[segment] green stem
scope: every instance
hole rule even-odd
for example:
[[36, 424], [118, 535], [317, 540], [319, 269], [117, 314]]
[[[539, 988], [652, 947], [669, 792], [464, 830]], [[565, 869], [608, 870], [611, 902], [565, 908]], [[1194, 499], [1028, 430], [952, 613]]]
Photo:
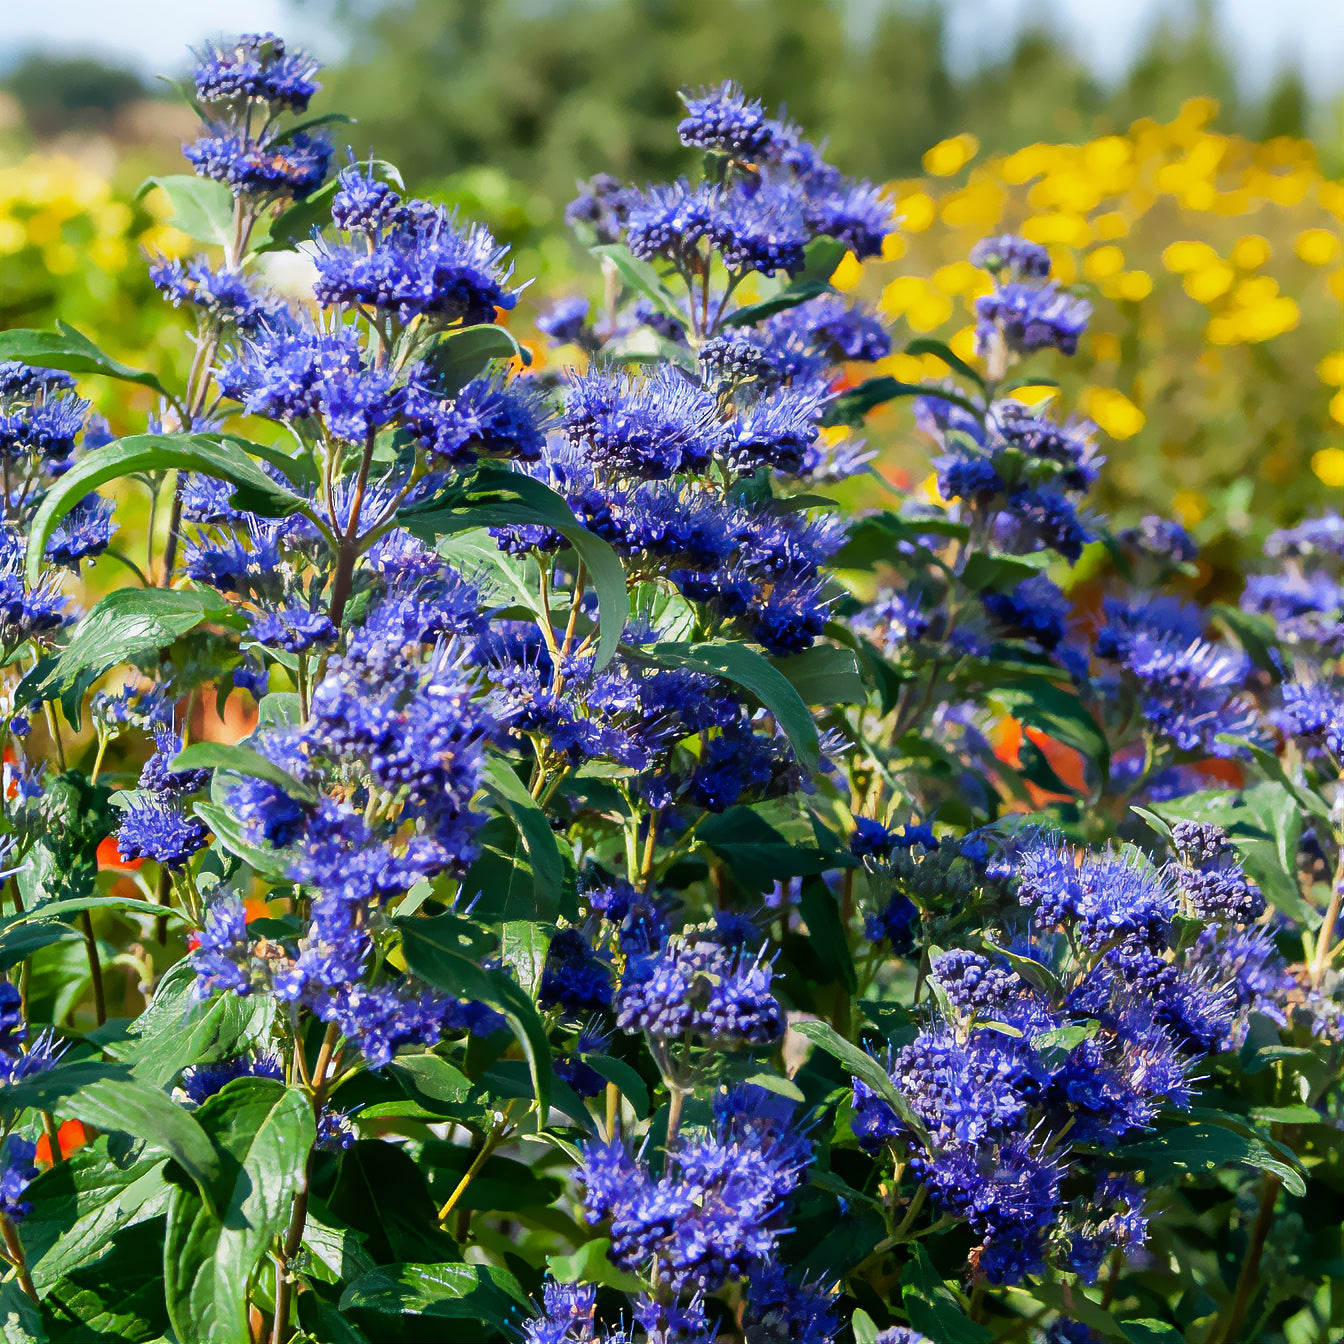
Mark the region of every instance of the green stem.
[[1262, 1182], [1261, 1197], [1255, 1221], [1252, 1227], [1234, 1293], [1223, 1315], [1215, 1325], [1206, 1344], [1235, 1344], [1239, 1336], [1246, 1314], [1259, 1286], [1259, 1270], [1266, 1241], [1273, 1222], [1275, 1206], [1281, 1182], [1279, 1176], [1266, 1172]]
[[81, 914], [81, 922], [85, 938], [87, 957], [92, 983], [95, 1014], [98, 1027], [105, 1025], [107, 1019], [105, 998], [100, 957], [90, 912], [85, 909]]

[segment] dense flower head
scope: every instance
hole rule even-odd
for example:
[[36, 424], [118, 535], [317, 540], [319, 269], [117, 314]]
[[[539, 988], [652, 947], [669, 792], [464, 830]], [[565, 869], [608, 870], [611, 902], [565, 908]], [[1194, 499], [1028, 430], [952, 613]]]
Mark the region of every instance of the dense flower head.
[[691, 940], [689, 936], [671, 939], [663, 949], [629, 960], [615, 1003], [617, 1024], [626, 1032], [644, 1031], [651, 1037], [674, 1040], [691, 1034], [722, 1047], [771, 1044], [783, 1036], [783, 1011], [771, 991], [771, 966], [762, 957], [727, 951], [716, 942]]
[[[385, 211], [389, 221], [380, 230], [350, 244], [324, 243], [313, 253], [318, 275], [313, 290], [320, 306], [361, 306], [388, 312], [404, 323], [421, 316], [441, 325], [459, 322], [468, 325], [493, 322], [496, 309], [512, 309], [518, 293], [506, 287], [512, 269], [503, 266], [507, 248], [497, 244], [489, 231], [481, 225], [460, 226], [453, 211], [421, 201], [407, 201]], [[343, 178], [343, 199], [338, 208], [345, 218], [355, 213], [349, 200], [355, 186]]]
[[1314, 745], [1322, 745], [1338, 759], [1344, 759], [1344, 689], [1328, 682], [1289, 682], [1283, 688], [1282, 722], [1288, 734]]
[[678, 135], [684, 145], [707, 150], [714, 150], [745, 158], [756, 158], [769, 147], [772, 137], [772, 128], [759, 101], [747, 98], [740, 87], [728, 81], [718, 87], [696, 93], [682, 92], [688, 115], [678, 125]]
[[1041, 286], [1011, 282], [976, 300], [978, 348], [986, 354], [995, 334], [999, 335], [1013, 352], [1025, 354], [1048, 348], [1058, 349], [1063, 355], [1073, 355], [1090, 318], [1092, 309], [1089, 302], [1068, 293], [1053, 283]]
[[242, 35], [233, 43], [212, 45], [200, 54], [193, 75], [196, 97], [216, 112], [220, 106], [252, 101], [267, 104], [272, 111], [303, 112], [320, 86], [313, 78], [320, 65], [304, 53], [288, 51], [284, 41], [272, 33]]
[[571, 444], [582, 448], [594, 467], [625, 477], [660, 479], [684, 471], [703, 471], [723, 441], [712, 397], [677, 370], [663, 366], [650, 379], [596, 368], [573, 379], [569, 387], [562, 427]]
[[791, 1130], [744, 1131], [731, 1123], [684, 1136], [668, 1154], [662, 1176], [655, 1178], [643, 1160], [632, 1157], [620, 1140], [586, 1145], [581, 1177], [585, 1192], [585, 1213], [590, 1223], [610, 1220], [613, 1261], [627, 1269], [643, 1269], [653, 1260], [677, 1288], [713, 1292], [730, 1279], [742, 1279], [769, 1260], [784, 1229], [783, 1213], [786, 1201], [799, 1182], [808, 1156]]
[[204, 257], [194, 257], [185, 261], [163, 257], [149, 267], [150, 277], [156, 288], [176, 306], [185, 305], [198, 309], [207, 317], [227, 323], [244, 332], [255, 331], [281, 311], [279, 301], [256, 291], [240, 271], [224, 268], [214, 269]]
[[229, 133], [202, 136], [184, 148], [184, 155], [202, 177], [225, 183], [237, 197], [252, 197], [264, 200], [291, 198], [302, 202], [326, 180], [333, 153], [331, 140], [324, 134], [299, 131], [284, 139], [270, 136], [260, 139]]
[[268, 1055], [238, 1055], [210, 1064], [193, 1065], [183, 1071], [181, 1086], [191, 1101], [199, 1104], [218, 1092], [228, 1083], [243, 1077], [261, 1077], [283, 1080], [283, 1070], [278, 1060]]
[[177, 804], [153, 802], [133, 805], [126, 813], [117, 832], [117, 848], [123, 859], [151, 859], [170, 869], [181, 869], [191, 857], [208, 843], [209, 833], [205, 825], [196, 817], [187, 813]]
[[182, 795], [195, 792], [205, 787], [212, 777], [209, 769], [177, 771], [171, 769], [172, 760], [184, 749], [181, 736], [170, 729], [159, 729], [154, 732], [155, 751], [143, 768], [139, 780], [139, 788], [160, 796]]
[[0, 1213], [13, 1223], [21, 1223], [32, 1211], [33, 1205], [25, 1196], [29, 1185], [39, 1174], [35, 1164], [36, 1144], [16, 1134], [10, 1134], [4, 1141], [3, 1151], [0, 1155]]
[[1021, 279], [1043, 280], [1048, 278], [1051, 268], [1049, 252], [1045, 247], [1014, 235], [1006, 234], [983, 239], [972, 248], [969, 257], [970, 262], [996, 275], [1005, 269]]

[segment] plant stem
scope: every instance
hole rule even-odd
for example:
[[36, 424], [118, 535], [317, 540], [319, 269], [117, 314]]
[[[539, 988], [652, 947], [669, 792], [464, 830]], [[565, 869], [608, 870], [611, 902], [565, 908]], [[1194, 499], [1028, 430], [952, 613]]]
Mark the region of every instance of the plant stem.
[[90, 912], [86, 910], [81, 913], [81, 922], [84, 932], [88, 962], [92, 983], [95, 1014], [98, 1027], [105, 1025], [107, 1016], [101, 964]]
[[1279, 1176], [1267, 1172], [1263, 1179], [1259, 1208], [1252, 1228], [1236, 1286], [1225, 1313], [1220, 1319], [1208, 1339], [1207, 1344], [1235, 1344], [1248, 1309], [1258, 1287], [1260, 1264], [1264, 1248], [1273, 1220], [1275, 1206], [1281, 1182]]
[[0, 1213], [0, 1229], [7, 1249], [9, 1261], [13, 1264], [20, 1286], [34, 1303], [39, 1303], [39, 1298], [28, 1269], [22, 1245], [16, 1228], [8, 1216]]
[[1318, 991], [1332, 960], [1334, 931], [1340, 915], [1341, 903], [1344, 899], [1344, 843], [1342, 843], [1332, 885], [1331, 895], [1320, 927], [1317, 933], [1310, 978], [1313, 991]]
[[441, 1225], [445, 1223], [475, 1177], [492, 1154], [498, 1142], [499, 1131], [491, 1129], [470, 1165], [438, 1213], [438, 1220]]
[[[281, 1250], [275, 1257], [275, 1310], [272, 1325], [271, 1344], [285, 1344], [289, 1337], [288, 1319], [293, 1291], [293, 1281], [289, 1268], [301, 1248], [306, 1223], [311, 1169], [295, 1194], [290, 1221]], [[320, 1117], [324, 1105], [328, 1082], [328, 1073], [339, 1032], [335, 1022], [329, 1023], [312, 1074], [313, 1095], [312, 1100], [315, 1117]]]

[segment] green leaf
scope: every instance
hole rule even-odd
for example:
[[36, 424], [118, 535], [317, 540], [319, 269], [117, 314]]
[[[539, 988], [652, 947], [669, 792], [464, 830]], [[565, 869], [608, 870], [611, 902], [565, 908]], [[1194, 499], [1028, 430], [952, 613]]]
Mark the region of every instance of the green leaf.
[[43, 823], [38, 839], [17, 876], [26, 903], [41, 917], [56, 912], [56, 902], [63, 902], [62, 910], [77, 910], [93, 898], [97, 873], [97, 852], [99, 844], [118, 827], [120, 815], [111, 802], [111, 789], [93, 782], [79, 770], [67, 770], [47, 783], [43, 809]]
[[500, 1331], [514, 1331], [531, 1312], [531, 1305], [514, 1277], [508, 1271], [490, 1265], [398, 1263], [379, 1267], [349, 1285], [339, 1301], [341, 1311], [364, 1310], [392, 1316], [411, 1314], [441, 1319], [483, 1321]]
[[162, 917], [185, 922], [189, 918], [185, 913], [175, 908], [136, 898], [112, 896], [90, 896], [81, 898], [60, 899], [38, 904], [16, 916], [10, 917], [13, 922], [40, 920], [81, 912], [103, 909], [114, 910], [120, 913]]
[[556, 1255], [547, 1256], [547, 1262], [552, 1278], [561, 1283], [595, 1284], [631, 1293], [642, 1292], [642, 1285], [638, 1277], [616, 1267], [610, 1259], [611, 1242], [608, 1237], [586, 1240], [575, 1253], [566, 1256]]
[[378, 1263], [400, 1260], [447, 1261], [461, 1258], [456, 1242], [438, 1225], [437, 1210], [426, 1183], [424, 1171], [402, 1148], [384, 1141], [361, 1140], [340, 1156], [338, 1178], [328, 1200], [326, 1220], [344, 1224], [365, 1235], [368, 1254]]
[[968, 558], [960, 576], [961, 581], [970, 591], [978, 593], [1007, 591], [1023, 581], [1040, 574], [1049, 558], [1043, 553], [1030, 556], [1011, 556], [975, 551]]
[[23, 1221], [23, 1242], [30, 1271], [39, 1290], [98, 1258], [114, 1235], [123, 1228], [162, 1214], [171, 1189], [163, 1179], [164, 1159], [160, 1155], [134, 1157], [121, 1166], [111, 1159], [106, 1140], [99, 1140], [43, 1171], [29, 1187], [27, 1196], [34, 1209]]
[[555, 930], [555, 924], [531, 920], [512, 920], [503, 923], [500, 928], [499, 956], [504, 965], [510, 967], [521, 988], [533, 1001], [537, 1000], [550, 943]]
[[739, 882], [748, 889], [765, 891], [777, 880], [818, 874], [844, 864], [844, 860], [809, 843], [794, 827], [787, 835], [762, 816], [760, 805], [733, 806], [721, 814], [709, 816], [697, 831], [697, 838], [731, 867]]
[[389, 1067], [389, 1071], [409, 1098], [415, 1101], [432, 1113], [455, 1115], [468, 1100], [473, 1084], [458, 1068], [433, 1054], [400, 1054]]
[[957, 406], [978, 417], [984, 414], [983, 409], [958, 394], [951, 393], [936, 385], [910, 384], [885, 375], [869, 379], [842, 393], [830, 405], [826, 418], [828, 423], [854, 423], [878, 406], [895, 399], [917, 396], [933, 397]]
[[806, 703], [784, 674], [764, 656], [743, 643], [717, 640], [693, 644], [674, 642], [656, 643], [629, 650], [627, 655], [634, 661], [647, 661], [667, 666], [691, 668], [725, 678], [749, 692], [769, 711], [789, 740], [804, 769], [810, 773], [818, 765], [819, 745], [815, 723]]
[[829, 281], [849, 250], [848, 245], [837, 239], [826, 237], [821, 237], [808, 244], [805, 250], [805, 266], [796, 279], [807, 281]]
[[530, 909], [510, 909], [499, 917], [506, 919], [554, 919], [560, 910], [565, 871], [554, 832], [545, 813], [531, 796], [507, 761], [494, 755], [487, 758], [484, 781], [486, 791], [505, 812], [516, 829], [531, 873], [533, 902]]
[[1168, 1323], [1152, 1318], [1142, 1318], [1121, 1322], [1120, 1327], [1130, 1344], [1184, 1344], [1184, 1337], [1176, 1327]]
[[797, 280], [770, 298], [735, 310], [723, 321], [722, 326], [732, 328], [754, 325], [780, 312], [793, 308], [821, 295], [836, 292], [826, 280]]
[[852, 651], [832, 645], [817, 644], [802, 653], [780, 658], [772, 658], [771, 662], [787, 679], [808, 706], [825, 706], [866, 703], [868, 695], [858, 659]]
[[84, 1059], [23, 1080], [0, 1093], [0, 1103], [11, 1116], [28, 1107], [50, 1111], [60, 1118], [73, 1118], [107, 1131], [127, 1133], [168, 1153], [204, 1191], [218, 1177], [220, 1166], [215, 1147], [195, 1116], [172, 1101], [165, 1093], [130, 1079], [123, 1068]]
[[928, 1141], [927, 1129], [913, 1111], [907, 1100], [895, 1087], [885, 1069], [868, 1053], [839, 1035], [827, 1023], [817, 1020], [795, 1022], [792, 1028], [843, 1064], [852, 1075], [861, 1079], [892, 1108], [907, 1126], [924, 1141]]
[[75, 627], [64, 647], [53, 657], [41, 660], [20, 684], [15, 697], [17, 706], [60, 698], [68, 721], [78, 731], [82, 720], [82, 702], [88, 689], [113, 666], [139, 659], [173, 643], [175, 639], [205, 621], [231, 617], [233, 609], [213, 591], [130, 587], [114, 590], [95, 605]]
[[485, 527], [542, 525], [560, 533], [570, 542], [585, 565], [599, 600], [600, 633], [595, 656], [595, 669], [600, 670], [614, 657], [630, 611], [624, 568], [613, 547], [579, 524], [565, 499], [542, 483], [520, 473], [485, 465], [478, 469], [468, 492], [430, 499], [399, 513], [398, 519], [409, 531], [432, 546], [439, 538], [459, 532]]
[[259, 1046], [268, 1039], [275, 1012], [274, 1001], [263, 995], [239, 996], [228, 991], [203, 1004], [195, 996], [197, 978], [191, 963], [183, 961], [171, 966], [161, 979], [148, 1007], [129, 1027], [129, 1044], [121, 1056], [136, 1080], [158, 1088], [169, 1086], [188, 1065], [212, 1062], [242, 1053], [249, 1047]]
[[602, 1078], [614, 1085], [630, 1104], [637, 1118], [644, 1121], [650, 1113], [650, 1097], [648, 1088], [643, 1079], [633, 1067], [623, 1061], [601, 1054], [587, 1054], [582, 1057]]
[[672, 294], [650, 264], [634, 257], [623, 244], [603, 244], [590, 249], [591, 254], [613, 266], [625, 284], [648, 299], [681, 327], [686, 327], [686, 318]]
[[157, 1219], [134, 1224], [117, 1232], [95, 1264], [76, 1269], [47, 1288], [43, 1302], [53, 1344], [81, 1344], [85, 1341], [116, 1341], [120, 1344], [140, 1344], [162, 1338], [168, 1326], [163, 1299], [159, 1253], [163, 1234], [162, 1223]]
[[247, 837], [240, 823], [224, 808], [217, 804], [197, 801], [194, 805], [195, 812], [208, 827], [222, 848], [241, 859], [262, 876], [277, 882], [287, 880], [290, 866], [285, 852], [266, 845], [253, 844]]
[[[1067, 1292], [1059, 1282], [1042, 1281], [1025, 1288], [1009, 1290], [1013, 1296], [1025, 1298], [1028, 1312], [1032, 1303], [1044, 1304], [1064, 1316], [1079, 1320], [1103, 1337], [1123, 1341], [1125, 1337], [1119, 1324], [1110, 1313], [1090, 1298], [1079, 1283], [1072, 1284]], [[1022, 1305], [1015, 1301], [1014, 1306]]]
[[1117, 1165], [1142, 1169], [1153, 1179], [1161, 1180], [1175, 1173], [1200, 1175], [1224, 1166], [1241, 1165], [1272, 1172], [1280, 1177], [1289, 1192], [1300, 1197], [1307, 1192], [1301, 1172], [1276, 1157], [1263, 1140], [1216, 1123], [1200, 1122], [1174, 1126], [1140, 1141], [1121, 1145], [1112, 1151], [1111, 1158]]
[[493, 361], [518, 359], [524, 366], [531, 363], [531, 355], [505, 327], [491, 324], [481, 324], [453, 331], [440, 336], [429, 349], [424, 359], [436, 373], [435, 386], [446, 396], [453, 397], [474, 378], [485, 371]]
[[807, 936], [822, 966], [834, 980], [843, 984], [851, 994], [857, 992], [858, 982], [850, 951], [847, 933], [841, 920], [836, 896], [819, 876], [807, 876], [802, 880], [799, 909], [807, 928]]
[[913, 1244], [910, 1261], [902, 1277], [902, 1302], [913, 1328], [927, 1336], [935, 1344], [985, 1344], [994, 1337], [987, 1328], [972, 1321], [967, 1315], [961, 1303], [938, 1273], [922, 1243], [917, 1242]]
[[77, 940], [82, 936], [68, 926], [57, 922], [33, 922], [33, 912], [25, 912], [17, 916], [9, 916], [0, 922], [0, 972], [6, 972], [42, 948], [70, 938]]
[[985, 383], [983, 375], [954, 352], [945, 342], [932, 338], [919, 338], [906, 345], [905, 353], [914, 356], [930, 354], [941, 360], [954, 370], [975, 382], [980, 388], [984, 389]]
[[430, 984], [456, 996], [482, 1001], [504, 1015], [525, 1055], [543, 1122], [550, 1104], [551, 1074], [550, 1050], [544, 1027], [529, 997], [503, 971], [482, 969], [475, 958], [461, 951], [460, 919], [450, 915], [432, 919], [408, 918], [395, 921], [402, 934], [402, 950], [409, 970]]
[[304, 1229], [303, 1245], [320, 1265], [328, 1271], [327, 1280], [333, 1283], [349, 1282], [373, 1270], [376, 1265], [364, 1247], [365, 1237], [353, 1229], [331, 1223], [318, 1214], [315, 1200], [310, 1202]]
[[273, 1241], [289, 1223], [294, 1193], [303, 1186], [316, 1133], [312, 1105], [303, 1092], [273, 1079], [249, 1077], [235, 1080], [199, 1106], [195, 1116], [217, 1144], [221, 1159], [221, 1171], [213, 1186], [216, 1213], [193, 1191], [179, 1186], [170, 1198], [163, 1250], [163, 1288], [172, 1325], [179, 1338], [218, 1344], [251, 1344], [245, 1287]]
[[31, 329], [16, 329], [0, 332], [0, 360], [14, 360], [34, 366], [55, 369], [74, 374], [100, 374], [144, 386], [166, 396], [165, 390], [156, 375], [148, 371], [136, 370], [108, 356], [84, 335], [64, 322], [58, 322], [56, 332]]
[[198, 241], [225, 247], [233, 241], [235, 200], [229, 187], [223, 183], [193, 175], [182, 174], [148, 177], [135, 194], [138, 200], [156, 186], [165, 193], [174, 211], [170, 224]]
[[172, 469], [202, 472], [246, 490], [248, 508], [274, 518], [308, 510], [304, 500], [275, 483], [247, 453], [224, 436], [205, 434], [174, 435], [146, 434], [120, 439], [82, 456], [71, 470], [62, 475], [43, 500], [31, 525], [25, 572], [30, 585], [36, 582], [43, 568], [46, 544], [63, 517], [84, 497], [104, 483], [134, 474]]
[[228, 744], [202, 741], [189, 745], [176, 755], [170, 765], [170, 770], [182, 772], [201, 769], [217, 769], [266, 780], [277, 785], [294, 798], [312, 804], [317, 804], [318, 796], [314, 790], [252, 748], [243, 744]]
[[293, 205], [271, 223], [268, 235], [251, 249], [258, 254], [271, 252], [296, 250], [300, 244], [310, 240], [315, 230], [325, 226], [331, 222], [331, 203], [340, 185], [334, 177], [302, 201]]

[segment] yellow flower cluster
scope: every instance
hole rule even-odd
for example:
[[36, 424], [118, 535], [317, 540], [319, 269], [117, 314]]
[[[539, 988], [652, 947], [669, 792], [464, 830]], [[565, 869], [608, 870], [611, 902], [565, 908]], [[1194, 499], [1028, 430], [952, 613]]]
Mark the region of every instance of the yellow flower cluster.
[[[1313, 144], [1288, 137], [1259, 142], [1210, 130], [1218, 105], [1210, 98], [1195, 98], [1169, 123], [1139, 120], [1124, 135], [1105, 135], [1084, 144], [1034, 144], [1006, 156], [981, 158], [977, 137], [964, 133], [934, 145], [923, 157], [924, 176], [890, 184], [902, 225], [879, 259], [861, 266], [851, 255], [835, 274], [835, 284], [873, 299], [886, 318], [903, 322], [911, 336], [937, 336], [964, 360], [974, 357], [974, 301], [989, 289], [989, 279], [964, 259], [981, 237], [1011, 231], [1049, 247], [1056, 277], [1093, 300], [1095, 312], [1090, 334], [1073, 361], [1053, 360], [1052, 376], [1064, 365], [1065, 398], [1114, 440], [1127, 441], [1123, 463], [1112, 452], [1112, 489], [1159, 506], [1180, 507], [1191, 522], [1210, 510], [1211, 496], [1244, 476], [1257, 477], [1275, 492], [1270, 513], [1310, 507], [1312, 490], [1344, 484], [1338, 426], [1344, 423], [1344, 356], [1339, 353], [1340, 307], [1344, 295], [1340, 227], [1344, 212], [1344, 186], [1324, 176]], [[948, 373], [937, 357], [899, 354], [880, 370], [909, 382]]]

